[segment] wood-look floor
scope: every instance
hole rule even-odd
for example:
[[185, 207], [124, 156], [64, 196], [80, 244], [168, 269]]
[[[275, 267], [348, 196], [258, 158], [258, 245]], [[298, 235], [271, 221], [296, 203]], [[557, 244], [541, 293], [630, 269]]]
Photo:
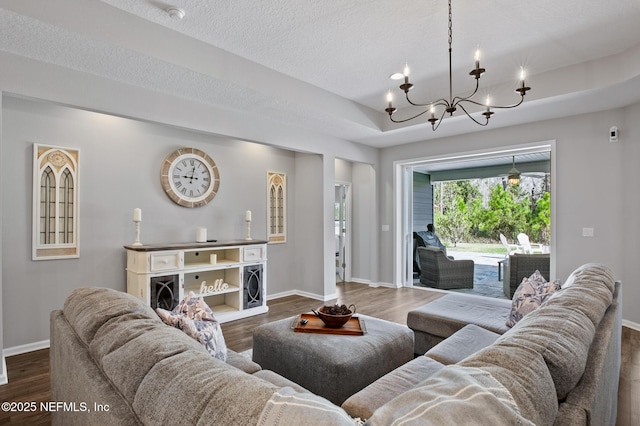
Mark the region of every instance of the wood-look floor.
[[[355, 303], [358, 312], [406, 325], [406, 316], [409, 311], [443, 295], [443, 293], [419, 289], [400, 288], [402, 289], [376, 288], [354, 283], [338, 284], [338, 303]], [[9, 383], [0, 387], [0, 402], [45, 402], [50, 401], [49, 349], [45, 349], [6, 358]], [[622, 357], [622, 366], [618, 399], [618, 426], [640, 426], [640, 332], [623, 326]], [[268, 302], [269, 312], [264, 314], [223, 324], [222, 328], [228, 347], [238, 352], [252, 348], [252, 333], [254, 328], [261, 324], [292, 316], [319, 307], [322, 303], [312, 299], [298, 296], [289, 296]], [[39, 410], [33, 413], [0, 412], [0, 425], [22, 425], [37, 426], [50, 424], [50, 415]]]

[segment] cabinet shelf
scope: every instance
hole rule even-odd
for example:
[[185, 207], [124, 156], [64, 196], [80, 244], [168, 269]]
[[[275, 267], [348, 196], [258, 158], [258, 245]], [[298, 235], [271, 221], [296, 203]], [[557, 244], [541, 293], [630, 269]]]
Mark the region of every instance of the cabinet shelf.
[[219, 261], [216, 263], [205, 262], [199, 263], [195, 263], [185, 264], [185, 271], [192, 270], [203, 270], [224, 269], [239, 265], [240, 263], [236, 261], [224, 259]]
[[[125, 246], [127, 253], [127, 291], [143, 300], [153, 308], [160, 307], [171, 310], [190, 290], [197, 296], [201, 296], [212, 310], [220, 323], [267, 312], [266, 297], [266, 241], [233, 241], [226, 244], [222, 242], [215, 243], [151, 245], [145, 246]], [[225, 282], [228, 286], [225, 290], [211, 292], [202, 292], [202, 286], [215, 286]], [[166, 304], [171, 306], [160, 306]]]
[[187, 288], [185, 285], [185, 292], [192, 291], [193, 291], [196, 297], [200, 297], [201, 296], [205, 298], [230, 293], [235, 293], [240, 291], [240, 288], [236, 286], [230, 286], [226, 289], [224, 290], [207, 293], [200, 293], [200, 288], [195, 289], [191, 288]]

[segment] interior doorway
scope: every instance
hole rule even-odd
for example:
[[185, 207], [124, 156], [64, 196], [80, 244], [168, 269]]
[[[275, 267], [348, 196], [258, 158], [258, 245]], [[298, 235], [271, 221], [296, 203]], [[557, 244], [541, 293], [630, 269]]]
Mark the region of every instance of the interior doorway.
[[344, 282], [351, 280], [350, 266], [350, 184], [346, 183], [335, 183], [335, 190], [334, 216], [335, 250], [336, 282]]

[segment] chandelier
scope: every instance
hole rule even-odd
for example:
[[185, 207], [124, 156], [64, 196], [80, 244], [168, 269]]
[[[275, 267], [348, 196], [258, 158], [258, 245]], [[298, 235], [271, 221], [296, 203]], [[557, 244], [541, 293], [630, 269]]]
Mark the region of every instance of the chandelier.
[[[479, 125], [486, 126], [493, 113], [492, 109], [504, 109], [518, 107], [524, 100], [524, 96], [530, 88], [525, 85], [525, 73], [522, 67], [520, 74], [520, 86], [514, 90], [520, 94], [520, 101], [512, 105], [502, 106], [491, 104], [489, 96], [484, 103], [472, 99], [479, 89], [479, 80], [485, 69], [480, 67], [479, 58], [479, 49], [475, 53], [475, 68], [468, 73], [475, 78], [475, 90], [467, 97], [453, 96], [452, 69], [452, 15], [451, 0], [448, 0], [449, 12], [448, 17], [449, 73], [449, 99], [443, 98], [425, 103], [418, 103], [411, 100], [409, 96], [409, 92], [413, 86], [409, 81], [410, 68], [406, 64], [402, 74], [394, 74], [393, 79], [396, 75], [405, 80], [399, 87], [404, 93], [407, 101], [411, 106], [426, 107], [422, 111], [408, 118], [397, 120], [392, 116], [397, 109], [393, 105], [393, 96], [390, 90], [387, 95], [387, 106], [385, 110], [388, 114], [391, 121], [395, 123], [403, 123], [429, 113], [428, 120], [431, 124], [434, 131], [438, 128], [446, 114], [452, 115], [459, 108], [472, 120]], [[472, 116], [465, 107], [468, 103], [486, 108], [482, 115], [486, 119], [482, 122]]]

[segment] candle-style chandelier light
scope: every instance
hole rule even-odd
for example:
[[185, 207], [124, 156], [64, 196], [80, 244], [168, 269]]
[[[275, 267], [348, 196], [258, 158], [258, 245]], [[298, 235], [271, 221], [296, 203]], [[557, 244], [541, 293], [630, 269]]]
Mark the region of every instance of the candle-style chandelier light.
[[[408, 93], [414, 85], [409, 82], [409, 68], [406, 64], [403, 73], [394, 74], [391, 78], [393, 79], [397, 76], [405, 81], [399, 87], [404, 93], [409, 105], [426, 108], [417, 114], [405, 119], [396, 120], [393, 116], [397, 109], [393, 105], [393, 98], [390, 90], [387, 95], [387, 106], [385, 110], [388, 114], [391, 121], [397, 123], [407, 122], [428, 113], [430, 114], [428, 120], [431, 124], [434, 131], [438, 128], [446, 114], [452, 115], [459, 108], [472, 120], [479, 125], [486, 126], [494, 113], [491, 109], [515, 108], [523, 102], [526, 92], [531, 89], [525, 85], [525, 71], [521, 66], [520, 79], [520, 86], [514, 90], [520, 94], [520, 101], [512, 105], [502, 106], [491, 104], [489, 96], [484, 103], [472, 99], [479, 89], [479, 80], [485, 69], [480, 67], [479, 58], [480, 53], [478, 49], [475, 54], [475, 68], [468, 73], [476, 79], [475, 90], [467, 97], [453, 96], [452, 69], [452, 15], [451, 0], [448, 0], [449, 12], [448, 16], [449, 74], [449, 99], [443, 98], [425, 103], [418, 103], [411, 100]], [[466, 103], [485, 107], [485, 111], [481, 113], [485, 118], [484, 122], [477, 120], [465, 108]]]

